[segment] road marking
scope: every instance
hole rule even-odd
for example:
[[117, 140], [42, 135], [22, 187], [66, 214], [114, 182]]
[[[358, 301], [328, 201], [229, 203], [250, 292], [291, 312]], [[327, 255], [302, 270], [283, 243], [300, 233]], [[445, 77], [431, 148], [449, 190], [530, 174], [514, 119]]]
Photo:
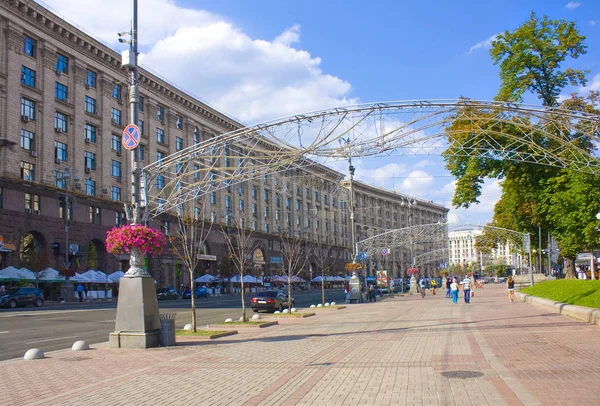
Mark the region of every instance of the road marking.
[[117, 308], [108, 308], [106, 309], [94, 309], [74, 310], [70, 310], [66, 309], [58, 311], [38, 311], [30, 312], [32, 311], [26, 312], [16, 312], [4, 315], [0, 315], [0, 318], [10, 318], [28, 316], [41, 316], [55, 314], [62, 314], [62, 315], [70, 313], [88, 312], [95, 311], [115, 311]]
[[51, 339], [41, 340], [30, 342], [24, 343], [27, 344], [33, 344], [40, 343], [44, 342], [61, 340], [66, 339], [72, 338], [76, 338], [79, 336], [68, 336], [66, 337], [55, 338]]
[[9, 333], [9, 331], [0, 331], [0, 334], [4, 334]]

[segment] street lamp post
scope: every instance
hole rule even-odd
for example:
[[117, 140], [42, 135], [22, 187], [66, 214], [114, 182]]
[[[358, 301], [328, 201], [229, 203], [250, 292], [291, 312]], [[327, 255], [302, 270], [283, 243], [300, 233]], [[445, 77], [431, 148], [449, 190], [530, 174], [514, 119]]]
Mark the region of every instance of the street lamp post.
[[[120, 282], [115, 328], [114, 332], [109, 335], [109, 345], [114, 348], [147, 348], [159, 346], [161, 326], [154, 282], [151, 276], [143, 266], [143, 256], [131, 253], [130, 268]], [[137, 61], [138, 57], [138, 0], [132, 0], [132, 18], [130, 31], [119, 33], [119, 43], [126, 43], [130, 45], [128, 50], [123, 51], [122, 56], [123, 67], [128, 69], [130, 76], [129, 102], [130, 106], [130, 124], [137, 125], [138, 119], [138, 110], [139, 86]], [[126, 209], [131, 224], [140, 224], [142, 220], [140, 214], [141, 189], [138, 146], [131, 150], [132, 169], [131, 186], [131, 207]], [[123, 38], [123, 36], [130, 36], [129, 40]]]
[[[57, 183], [60, 181], [65, 190], [63, 204], [63, 214], [65, 221], [65, 257], [63, 263], [66, 272], [71, 268], [71, 263], [69, 260], [69, 234], [71, 210], [71, 200], [68, 192], [70, 175], [69, 168], [65, 167], [66, 169], [57, 171], [55, 175]], [[72, 291], [72, 283], [68, 275], [65, 279], [64, 289], [63, 287], [65, 303], [70, 301], [70, 294]]]

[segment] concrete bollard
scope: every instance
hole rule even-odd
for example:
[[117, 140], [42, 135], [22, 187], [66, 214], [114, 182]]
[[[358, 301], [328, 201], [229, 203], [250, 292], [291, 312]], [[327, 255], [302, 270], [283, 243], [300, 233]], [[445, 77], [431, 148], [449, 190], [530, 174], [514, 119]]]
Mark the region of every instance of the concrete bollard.
[[252, 320], [260, 320], [261, 318], [262, 317], [258, 314], [254, 314], [252, 317]]
[[189, 323], [185, 325], [183, 329], [186, 330], [191, 331], [193, 328], [192, 324]]
[[83, 340], [79, 340], [74, 343], [72, 347], [72, 351], [80, 351], [89, 350], [90, 348], [87, 342]]
[[336, 302], [331, 302], [331, 306], [336, 306]]
[[233, 319], [231, 318], [227, 318], [225, 321], [225, 323], [229, 323], [233, 322]]
[[315, 308], [317, 307], [313, 304], [309, 306], [311, 307], [309, 308]]
[[283, 314], [288, 314], [289, 313], [289, 309], [284, 309], [283, 312]]
[[296, 308], [292, 308], [291, 311], [291, 313], [293, 313], [297, 312], [297, 309]]
[[44, 352], [39, 349], [35, 348], [27, 351], [24, 356], [24, 359], [27, 360], [43, 359], [44, 357]]

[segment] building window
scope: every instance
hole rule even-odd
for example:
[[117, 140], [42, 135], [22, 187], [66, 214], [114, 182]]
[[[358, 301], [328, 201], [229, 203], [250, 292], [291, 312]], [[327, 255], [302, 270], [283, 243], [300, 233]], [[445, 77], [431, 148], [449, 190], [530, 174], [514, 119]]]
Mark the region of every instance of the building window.
[[182, 116], [177, 115], [176, 118], [176, 125], [177, 129], [182, 129], [183, 125], [183, 121]]
[[156, 179], [156, 186], [158, 190], [162, 190], [164, 187], [164, 176], [162, 175], [158, 175]]
[[240, 195], [244, 193], [244, 185], [243, 183], [239, 183], [238, 186], [238, 192]]
[[55, 141], [55, 157], [57, 161], [67, 162], [67, 145], [61, 142]]
[[194, 219], [196, 220], [200, 219], [201, 211], [202, 210], [198, 207], [194, 207]]
[[239, 202], [239, 208], [240, 212], [243, 212], [244, 210], [244, 203], [243, 199], [240, 199]]
[[300, 211], [301, 209], [301, 202], [302, 201], [298, 200], [296, 202], [296, 211]]
[[144, 121], [142, 120], [138, 120], [138, 127], [140, 131], [140, 135], [144, 135], [145, 134], [144, 129]]
[[225, 197], [225, 207], [227, 208], [231, 208], [231, 197], [227, 195]]
[[256, 215], [258, 211], [257, 212], [257, 207], [258, 207], [256, 203], [252, 203], [252, 214], [255, 215]]
[[85, 192], [86, 194], [91, 196], [95, 196], [96, 192], [96, 183], [94, 180], [87, 178], [84, 181]]
[[193, 166], [194, 176], [194, 180], [197, 181], [200, 179], [200, 166], [198, 164], [194, 164]]
[[55, 128], [58, 132], [62, 132], [66, 133], [68, 129], [67, 124], [67, 116], [59, 112], [55, 112]]
[[264, 191], [263, 189], [263, 195], [264, 201], [269, 201], [269, 191], [265, 189]]
[[117, 109], [113, 108], [111, 110], [111, 119], [114, 124], [121, 125], [121, 111]]
[[179, 137], [176, 137], [176, 151], [179, 151], [183, 149], [183, 139]]
[[138, 99], [138, 110], [139, 112], [143, 112], [144, 110], [144, 98], [143, 96], [139, 96]]
[[214, 205], [216, 204], [216, 192], [212, 191], [214, 192], [211, 192], [210, 199], [210, 203]]
[[21, 148], [26, 149], [24, 150], [34, 151], [35, 149], [35, 133], [21, 129]]
[[24, 200], [25, 211], [31, 213], [39, 214], [40, 212], [40, 195], [36, 194], [25, 193], [24, 198], [25, 202]]
[[22, 97], [21, 102], [21, 115], [22, 117], [32, 121], [35, 120], [35, 102], [26, 98]]
[[0, 188], [0, 208], [3, 208], [3, 188]]
[[315, 201], [318, 202], [319, 200], [319, 192], [317, 191], [315, 191]]
[[95, 170], [96, 166], [95, 165], [96, 158], [95, 160], [95, 153], [90, 152], [86, 151], [85, 154], [85, 167], [86, 169]]
[[21, 161], [21, 179], [32, 182], [35, 181], [35, 164], [29, 163], [30, 162]]
[[85, 141], [95, 143], [96, 141], [96, 134], [97, 130], [96, 127], [90, 124], [86, 124], [84, 128], [84, 133]]
[[156, 131], [156, 139], [158, 143], [164, 143], [164, 130], [159, 128], [157, 128]]
[[159, 121], [163, 121], [164, 117], [164, 109], [161, 105], [157, 106], [157, 118]]
[[121, 188], [116, 186], [112, 186], [111, 191], [111, 196], [113, 201], [120, 201], [121, 199]]
[[112, 160], [111, 163], [111, 175], [115, 177], [121, 177], [121, 162], [119, 161]]
[[56, 71], [60, 72], [64, 74], [68, 74], [68, 59], [65, 55], [58, 54], [58, 56], [56, 64]]
[[92, 71], [93, 70], [88, 70], [87, 72], [87, 76], [86, 83], [85, 83], [88, 87], [95, 88], [96, 88], [96, 80], [97, 76], [96, 72]]
[[286, 198], [286, 209], [288, 209], [288, 211], [291, 207], [291, 200], [290, 198]]
[[121, 98], [121, 85], [116, 83], [115, 83], [113, 88], [113, 92], [112, 97], [115, 99], [120, 100]]
[[269, 216], [269, 208], [264, 206], [263, 211], [264, 218], [268, 218]]
[[164, 153], [160, 151], [157, 151], [156, 156], [156, 161], [159, 162], [164, 158]]
[[93, 224], [101, 224], [101, 209], [97, 207], [94, 207], [90, 206], [89, 211], [89, 215], [90, 223]]
[[278, 222], [280, 219], [280, 211], [281, 210], [277, 209], [275, 211], [275, 218]]
[[113, 134], [111, 138], [111, 149], [117, 152], [121, 152], [122, 145], [121, 141], [121, 137], [117, 135]]
[[95, 115], [96, 113], [96, 101], [94, 98], [87, 96], [85, 96], [85, 111], [87, 112]]
[[193, 136], [193, 140], [194, 144], [196, 144], [200, 142], [200, 140], [199, 131], [197, 127], [194, 129]]
[[[62, 189], [66, 189], [67, 187], [67, 178], [62, 175], [65, 175], [57, 170], [54, 171], [55, 181], [55, 186]], [[65, 218], [63, 217], [62, 217], [62, 213], [60, 218]]]
[[255, 219], [253, 222], [252, 220], [252, 224], [251, 227], [253, 231], [256, 231], [257, 229], [257, 222]]
[[33, 39], [30, 37], [26, 36], [25, 38], [23, 52], [27, 55], [36, 58], [37, 41]]
[[140, 144], [138, 149], [137, 149], [139, 156], [139, 160], [142, 161], [144, 160], [145, 148], [145, 146], [141, 144]]
[[252, 186], [252, 197], [256, 199], [257, 194], [257, 190], [256, 186]]
[[311, 198], [311, 193], [309, 188], [306, 188], [305, 191], [306, 198], [309, 199]]
[[61, 83], [57, 82], [55, 82], [55, 95], [56, 99], [66, 102], [68, 97], [68, 87], [65, 85]]
[[125, 225], [125, 217], [124, 213], [116, 212], [115, 215], [115, 226], [119, 227], [123, 225]]
[[22, 66], [21, 83], [22, 83], [28, 86], [33, 87], [35, 88], [36, 84], [36, 71], [33, 70], [26, 67], [27, 66]]
[[266, 223], [264, 225], [264, 231], [265, 233], [269, 233], [269, 225], [270, 224]]

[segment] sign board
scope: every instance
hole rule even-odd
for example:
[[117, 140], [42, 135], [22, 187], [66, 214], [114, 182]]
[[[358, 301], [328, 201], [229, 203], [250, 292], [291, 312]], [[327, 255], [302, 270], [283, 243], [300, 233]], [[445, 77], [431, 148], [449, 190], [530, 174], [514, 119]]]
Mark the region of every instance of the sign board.
[[272, 256], [270, 259], [271, 264], [283, 264], [283, 261], [281, 256]]
[[78, 253], [77, 252], [79, 251], [79, 244], [70, 244], [69, 246], [69, 250], [73, 256], [74, 255]]
[[16, 251], [16, 245], [5, 241], [4, 240], [3, 236], [0, 235], [0, 252], [11, 252]]
[[253, 262], [256, 264], [261, 265], [265, 264], [265, 261], [263, 253], [261, 249], [258, 248], [254, 250], [253, 255]]
[[369, 258], [369, 256], [367, 252], [360, 252], [357, 257], [358, 260], [365, 260]]
[[200, 260], [209, 261], [217, 261], [217, 257], [214, 255], [206, 255], [203, 254], [199, 255], [199, 257]]
[[389, 249], [382, 249], [381, 254], [383, 256], [387, 256], [389, 253]]
[[133, 124], [129, 124], [123, 131], [122, 136], [122, 144], [125, 149], [129, 150], [133, 150], [138, 146], [140, 142], [141, 134], [139, 129], [137, 125]]
[[376, 278], [377, 286], [381, 288], [387, 288], [388, 286], [388, 271], [384, 270], [380, 271], [377, 271], [376, 276]]

